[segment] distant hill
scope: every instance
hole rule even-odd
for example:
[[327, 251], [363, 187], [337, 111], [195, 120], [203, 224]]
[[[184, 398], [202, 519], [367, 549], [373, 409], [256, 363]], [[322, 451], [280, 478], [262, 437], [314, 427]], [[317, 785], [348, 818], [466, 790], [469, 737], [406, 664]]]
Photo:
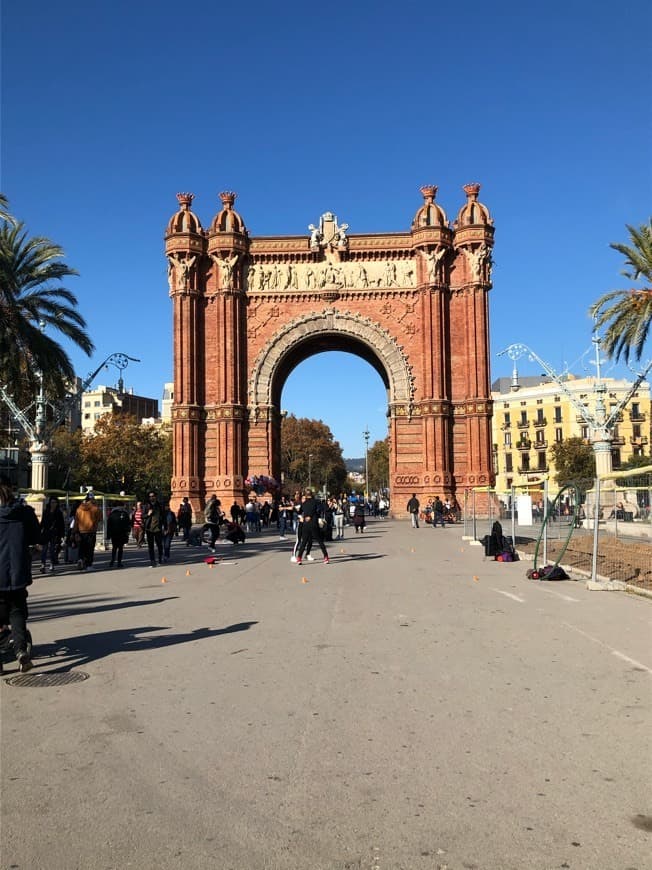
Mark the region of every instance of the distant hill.
[[365, 469], [365, 457], [361, 458], [345, 458], [344, 461], [347, 472], [353, 472], [364, 473]]

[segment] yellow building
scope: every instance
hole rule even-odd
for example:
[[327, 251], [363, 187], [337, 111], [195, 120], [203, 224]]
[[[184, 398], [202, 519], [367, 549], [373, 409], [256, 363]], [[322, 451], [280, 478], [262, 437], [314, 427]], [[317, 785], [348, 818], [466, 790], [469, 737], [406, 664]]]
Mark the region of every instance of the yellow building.
[[[525, 486], [534, 479], [547, 474], [554, 486], [555, 469], [551, 451], [552, 444], [574, 437], [590, 438], [589, 424], [556, 383], [547, 377], [500, 377], [491, 385], [494, 408], [492, 435], [497, 491], [506, 491]], [[635, 455], [650, 456], [650, 384], [642, 383], [619, 415], [613, 430], [612, 454], [613, 468], [617, 469]], [[586, 407], [589, 414], [595, 413], [595, 377], [578, 378], [568, 374], [565, 386], [578, 402]], [[631, 389], [632, 383], [622, 379], [602, 378], [607, 390], [605, 399], [608, 416]]]

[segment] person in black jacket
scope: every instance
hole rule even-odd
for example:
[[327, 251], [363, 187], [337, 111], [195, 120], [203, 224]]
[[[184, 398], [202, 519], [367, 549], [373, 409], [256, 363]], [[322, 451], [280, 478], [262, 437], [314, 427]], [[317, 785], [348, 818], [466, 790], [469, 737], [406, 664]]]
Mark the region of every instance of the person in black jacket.
[[118, 506], [113, 509], [109, 515], [107, 523], [107, 534], [111, 542], [112, 546], [111, 559], [108, 567], [113, 568], [117, 557], [117, 568], [123, 568], [123, 553], [124, 547], [128, 542], [132, 526], [130, 514], [125, 506]]
[[10, 623], [14, 649], [21, 673], [32, 668], [32, 662], [27, 650], [27, 587], [32, 584], [32, 560], [30, 548], [39, 543], [40, 533], [39, 523], [32, 508], [14, 498], [10, 481], [4, 475], [0, 479], [0, 624]]
[[41, 557], [41, 573], [45, 574], [48, 555], [50, 556], [51, 573], [55, 573], [55, 567], [58, 563], [58, 555], [65, 532], [65, 526], [64, 517], [57, 497], [51, 496], [41, 518], [40, 529]]
[[319, 520], [325, 522], [322, 510], [311, 489], [306, 489], [305, 498], [300, 508], [300, 533], [299, 544], [296, 554], [291, 560], [301, 565], [304, 552], [308, 546], [308, 552], [313, 541], [317, 542], [324, 556], [323, 563], [328, 564], [330, 560], [324, 541], [322, 530]]

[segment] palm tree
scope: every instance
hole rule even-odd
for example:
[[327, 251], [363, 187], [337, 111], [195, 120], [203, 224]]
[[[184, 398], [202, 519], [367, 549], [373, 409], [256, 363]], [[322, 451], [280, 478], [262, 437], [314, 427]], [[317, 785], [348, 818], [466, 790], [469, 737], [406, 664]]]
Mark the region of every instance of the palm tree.
[[75, 375], [73, 366], [68, 355], [58, 342], [44, 333], [46, 327], [52, 328], [90, 355], [95, 347], [85, 330], [86, 322], [76, 309], [77, 299], [73, 293], [57, 283], [68, 276], [77, 275], [76, 271], [62, 261], [64, 253], [61, 247], [43, 237], [30, 238], [23, 223], [15, 220], [8, 212], [6, 197], [0, 198], [0, 369], [4, 383], [10, 384], [15, 396], [26, 390], [32, 395], [36, 384], [36, 372], [40, 369], [44, 374], [49, 394], [61, 395]]
[[595, 329], [606, 325], [603, 344], [608, 355], [617, 361], [622, 356], [627, 363], [631, 353], [640, 361], [652, 322], [652, 218], [649, 225], [643, 224], [638, 229], [627, 225], [632, 245], [613, 243], [611, 247], [624, 255], [627, 268], [620, 273], [632, 281], [643, 280], [647, 286], [623, 290], [616, 290], [603, 295], [590, 309], [589, 314], [595, 318]]

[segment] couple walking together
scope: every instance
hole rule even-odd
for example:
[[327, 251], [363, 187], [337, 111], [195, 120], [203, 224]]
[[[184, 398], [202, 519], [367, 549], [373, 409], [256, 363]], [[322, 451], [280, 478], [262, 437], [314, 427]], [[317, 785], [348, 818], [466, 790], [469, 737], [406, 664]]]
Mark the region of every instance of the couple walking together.
[[294, 554], [290, 560], [300, 565], [305, 551], [307, 560], [313, 561], [310, 552], [313, 542], [317, 543], [323, 555], [323, 563], [328, 564], [330, 560], [324, 542], [322, 527], [325, 523], [322, 507], [311, 490], [306, 488], [302, 502], [298, 509], [298, 515], [297, 544]]

